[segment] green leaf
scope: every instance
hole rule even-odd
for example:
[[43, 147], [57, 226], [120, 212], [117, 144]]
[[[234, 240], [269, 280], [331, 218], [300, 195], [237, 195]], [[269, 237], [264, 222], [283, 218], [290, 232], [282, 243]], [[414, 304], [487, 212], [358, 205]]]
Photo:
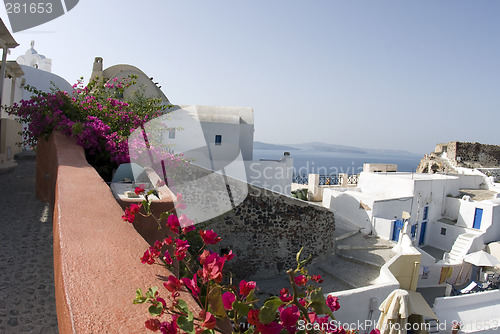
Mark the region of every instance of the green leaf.
[[149, 310], [149, 313], [153, 316], [158, 316], [162, 314], [163, 306], [161, 303], [161, 302], [156, 305], [151, 305], [148, 310]]
[[190, 311], [189, 310], [188, 304], [183, 300], [181, 299], [179, 299], [177, 304], [176, 307], [177, 308], [185, 314], [189, 314]]
[[276, 317], [276, 312], [279, 307], [280, 306], [284, 304], [278, 297], [271, 297], [265, 302], [263, 307], [260, 309], [259, 318], [259, 319], [263, 324], [267, 324], [273, 321]]
[[221, 296], [222, 294], [222, 290], [220, 286], [218, 285], [214, 285], [210, 290], [209, 294], [208, 295], [208, 302], [211, 308], [213, 314], [218, 317], [227, 317], [227, 316], [222, 300]]
[[177, 319], [177, 324], [179, 327], [181, 329], [187, 333], [194, 334], [195, 332], [194, 326], [193, 315], [190, 311], [188, 317], [184, 316], [179, 316]]
[[133, 304], [140, 304], [145, 302], [149, 299], [145, 297], [144, 297], [141, 289], [140, 288], [136, 290], [136, 297], [133, 301]]
[[156, 292], [158, 291], [158, 287], [150, 287], [146, 293], [146, 297], [149, 299], [155, 299]]
[[244, 303], [240, 301], [235, 301], [232, 306], [233, 308], [239, 315], [246, 316], [248, 315], [249, 311], [251, 308], [247, 305]]
[[247, 296], [246, 298], [246, 302], [253, 303], [253, 302], [257, 302], [258, 300], [257, 296], [255, 294], [255, 289], [251, 291], [250, 292]]
[[204, 334], [215, 334], [216, 332], [212, 329], [206, 329], [201, 333]]
[[333, 313], [330, 308], [326, 305], [326, 301], [322, 292], [321, 293], [321, 288], [317, 289], [311, 293], [311, 298], [312, 304], [311, 302], [310, 307], [314, 310], [316, 314], [320, 315], [321, 314], [325, 314], [329, 315], [332, 319], [335, 319]]

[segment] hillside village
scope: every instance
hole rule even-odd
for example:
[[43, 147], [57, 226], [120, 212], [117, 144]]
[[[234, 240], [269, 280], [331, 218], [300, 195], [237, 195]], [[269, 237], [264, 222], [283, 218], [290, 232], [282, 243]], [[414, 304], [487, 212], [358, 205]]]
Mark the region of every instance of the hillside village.
[[[500, 321], [498, 310], [500, 306], [500, 232], [500, 146], [460, 142], [441, 143], [422, 159], [416, 173], [400, 173], [394, 164], [365, 164], [363, 172], [355, 176], [341, 175], [337, 183], [320, 184], [320, 175], [309, 174], [307, 186], [292, 184], [293, 158], [287, 151], [272, 161], [253, 161], [253, 142], [254, 124], [253, 109], [247, 107], [191, 106], [175, 106], [169, 119], [174, 128], [188, 129], [176, 132], [166, 128], [161, 137], [166, 143], [177, 144], [176, 151], [196, 160], [186, 170], [185, 179], [177, 179], [168, 184], [169, 191], [184, 193], [188, 209], [184, 212], [198, 221], [209, 223], [224, 239], [218, 250], [233, 249], [242, 259], [231, 268], [236, 275], [256, 280], [264, 294], [282, 283], [281, 273], [292, 264], [299, 244], [312, 255], [311, 270], [322, 274], [324, 281], [323, 293], [338, 297], [342, 306], [335, 315], [343, 322], [369, 324], [362, 332], [369, 332], [384, 315], [383, 302], [395, 292], [407, 295], [408, 314], [401, 317], [411, 324], [422, 324], [423, 333], [454, 333], [453, 322], [461, 322], [460, 331], [466, 333], [487, 333], [496, 331]], [[29, 85], [48, 92], [52, 81], [61, 89], [71, 91], [71, 85], [51, 71], [50, 59], [37, 53], [33, 42], [26, 54], [15, 61], [2, 61], [2, 105], [11, 105], [28, 97], [23, 87]], [[18, 158], [33, 148], [15, 146], [21, 126], [2, 109], [0, 140], [0, 171], [11, 174], [22, 162]], [[108, 81], [134, 74], [146, 88], [146, 94], [164, 99], [165, 103], [171, 103], [151, 78], [133, 65], [115, 65], [104, 69], [102, 58], [96, 57], [92, 66], [92, 76], [102, 76]], [[115, 179], [111, 184], [115, 199], [123, 206], [131, 200], [125, 197], [133, 185], [116, 185], [124, 180]], [[127, 176], [134, 179], [150, 168], [156, 171], [155, 161], [148, 166], [140, 156], [131, 163], [139, 165], [140, 171]], [[292, 190], [306, 188], [309, 201], [291, 197]], [[5, 49], [16, 47], [15, 41], [3, 33]], [[217, 200], [199, 205], [208, 195]], [[83, 317], [84, 309], [79, 309], [74, 317]], [[151, 185], [155, 176], [148, 175]]]

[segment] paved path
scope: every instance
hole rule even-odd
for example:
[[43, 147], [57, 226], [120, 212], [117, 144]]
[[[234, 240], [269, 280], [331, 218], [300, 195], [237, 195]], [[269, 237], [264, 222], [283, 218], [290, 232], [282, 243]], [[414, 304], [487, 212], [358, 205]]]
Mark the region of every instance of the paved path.
[[0, 327], [0, 334], [6, 333], [28, 333], [47, 334], [58, 333], [54, 291], [52, 221], [48, 205], [36, 199], [35, 194], [35, 160], [21, 160], [13, 171], [7, 174], [0, 175]]

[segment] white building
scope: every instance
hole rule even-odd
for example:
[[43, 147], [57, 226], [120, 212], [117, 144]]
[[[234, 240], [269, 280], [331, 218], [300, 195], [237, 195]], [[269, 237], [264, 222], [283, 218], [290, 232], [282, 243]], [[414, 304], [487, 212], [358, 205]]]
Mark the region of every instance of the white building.
[[[291, 188], [293, 169], [293, 161], [287, 154], [274, 161], [253, 161], [254, 123], [253, 109], [249, 107], [228, 106], [174, 105], [163, 119], [148, 123], [148, 128], [152, 137], [160, 137], [163, 144], [167, 144], [174, 153], [181, 153], [186, 157], [193, 159], [193, 163], [213, 171], [219, 171], [224, 174], [247, 182], [254, 185], [287, 195], [291, 195]], [[115, 65], [103, 70], [103, 58], [96, 57], [93, 65], [92, 78], [101, 77], [107, 82], [112, 83], [114, 79], [123, 79], [132, 75], [136, 76], [136, 85], [124, 92], [124, 97], [132, 93], [134, 89], [142, 88], [146, 96], [161, 98], [167, 104], [171, 104], [156, 82], [139, 69], [130, 65]]]
[[[415, 245], [428, 245], [449, 252], [454, 248], [449, 262], [459, 263], [469, 250], [480, 250], [484, 244], [500, 239], [500, 200], [496, 198], [496, 193], [486, 189], [490, 179], [479, 175], [450, 175], [430, 174], [361, 172], [358, 187], [340, 188], [324, 188], [323, 193], [323, 205], [333, 210], [336, 214], [362, 229], [368, 234], [375, 234], [384, 239], [398, 241], [400, 231], [403, 227], [403, 211], [409, 213], [408, 227]], [[459, 235], [466, 244], [460, 249], [454, 247]]]

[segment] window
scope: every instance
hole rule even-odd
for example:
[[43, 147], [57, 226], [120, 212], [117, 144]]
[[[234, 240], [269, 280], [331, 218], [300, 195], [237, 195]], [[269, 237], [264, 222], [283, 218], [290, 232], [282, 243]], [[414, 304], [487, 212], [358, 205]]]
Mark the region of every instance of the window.
[[215, 135], [215, 145], [221, 145], [222, 141], [222, 135]]
[[169, 137], [167, 138], [171, 139], [175, 139], [175, 128], [172, 128], [168, 130]]

